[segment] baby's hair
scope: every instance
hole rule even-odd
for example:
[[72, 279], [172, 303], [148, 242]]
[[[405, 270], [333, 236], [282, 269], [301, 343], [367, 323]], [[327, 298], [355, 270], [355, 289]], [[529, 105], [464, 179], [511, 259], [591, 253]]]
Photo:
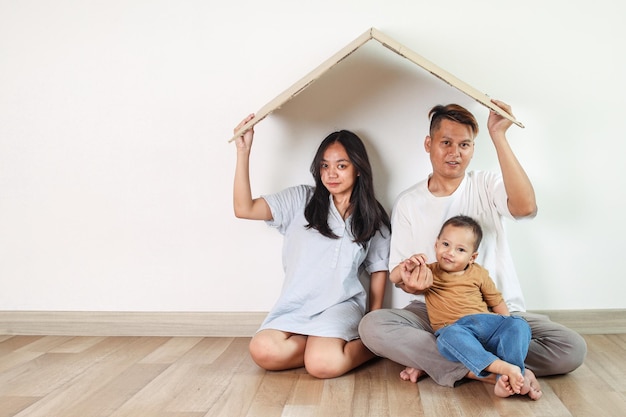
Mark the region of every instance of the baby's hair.
[[438, 237], [440, 237], [442, 233], [446, 226], [461, 227], [471, 229], [475, 237], [475, 244], [474, 251], [478, 250], [478, 248], [481, 242], [483, 234], [482, 229], [478, 222], [471, 217], [463, 215], [460, 215], [449, 218], [442, 226]]

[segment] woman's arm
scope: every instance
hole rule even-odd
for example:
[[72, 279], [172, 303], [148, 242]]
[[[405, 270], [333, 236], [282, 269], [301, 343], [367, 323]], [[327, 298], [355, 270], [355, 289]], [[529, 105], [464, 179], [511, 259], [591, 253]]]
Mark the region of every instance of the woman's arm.
[[[235, 140], [237, 152], [237, 158], [234, 181], [233, 202], [235, 217], [255, 220], [272, 220], [272, 215], [269, 206], [264, 198], [252, 198], [249, 171], [249, 160], [254, 134], [254, 130], [250, 129]], [[243, 125], [254, 117], [254, 114], [249, 114], [234, 130], [235, 132]]]
[[382, 308], [385, 293], [386, 283], [388, 276], [388, 271], [377, 271], [372, 273], [370, 278], [369, 301], [369, 311], [377, 310]]

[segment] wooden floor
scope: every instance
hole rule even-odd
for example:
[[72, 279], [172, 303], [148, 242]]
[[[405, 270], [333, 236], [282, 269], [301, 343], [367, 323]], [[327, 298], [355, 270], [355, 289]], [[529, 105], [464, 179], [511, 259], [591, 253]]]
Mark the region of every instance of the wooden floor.
[[429, 378], [414, 384], [399, 379], [400, 366], [385, 359], [378, 359], [342, 377], [330, 380], [315, 380], [302, 370], [279, 372], [264, 372], [253, 363], [247, 352], [248, 338], [10, 336], [0, 336], [0, 416], [58, 417], [139, 416], [161, 417], [242, 416], [489, 416], [582, 416], [587, 417], [626, 416], [626, 334], [586, 335], [589, 351], [585, 364], [570, 375], [539, 379], [545, 396], [535, 403], [526, 397], [496, 398], [489, 386], [479, 382], [470, 382], [453, 389], [437, 386]]

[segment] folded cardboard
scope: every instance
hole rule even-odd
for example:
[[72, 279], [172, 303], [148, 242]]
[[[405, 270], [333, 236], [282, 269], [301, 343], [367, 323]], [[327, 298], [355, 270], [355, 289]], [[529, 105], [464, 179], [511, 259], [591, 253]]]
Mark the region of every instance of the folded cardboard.
[[297, 95], [334, 66], [350, 55], [366, 43], [373, 39], [377, 41], [385, 47], [414, 63], [485, 106], [506, 118], [520, 127], [525, 127], [515, 117], [492, 103], [490, 97], [464, 82], [375, 28], [371, 28], [336, 53], [272, 100], [256, 112], [254, 118], [249, 121], [238, 130], [229, 141], [230, 142], [262, 120]]

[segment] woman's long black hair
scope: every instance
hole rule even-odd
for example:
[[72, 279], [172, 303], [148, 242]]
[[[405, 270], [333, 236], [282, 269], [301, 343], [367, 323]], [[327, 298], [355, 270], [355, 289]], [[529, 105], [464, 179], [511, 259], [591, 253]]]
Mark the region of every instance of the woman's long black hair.
[[326, 237], [335, 239], [339, 237], [333, 233], [328, 224], [328, 216], [330, 208], [330, 193], [322, 182], [320, 170], [324, 153], [331, 144], [337, 142], [343, 145], [351, 162], [354, 166], [358, 175], [350, 198], [351, 230], [354, 237], [354, 242], [365, 245], [384, 224], [390, 230], [391, 226], [388, 214], [380, 203], [376, 199], [374, 191], [372, 170], [366, 149], [360, 138], [352, 132], [345, 130], [330, 133], [321, 143], [311, 165], [310, 170], [315, 180], [316, 185], [314, 194], [304, 210], [305, 217], [308, 222], [307, 228], [314, 228]]

